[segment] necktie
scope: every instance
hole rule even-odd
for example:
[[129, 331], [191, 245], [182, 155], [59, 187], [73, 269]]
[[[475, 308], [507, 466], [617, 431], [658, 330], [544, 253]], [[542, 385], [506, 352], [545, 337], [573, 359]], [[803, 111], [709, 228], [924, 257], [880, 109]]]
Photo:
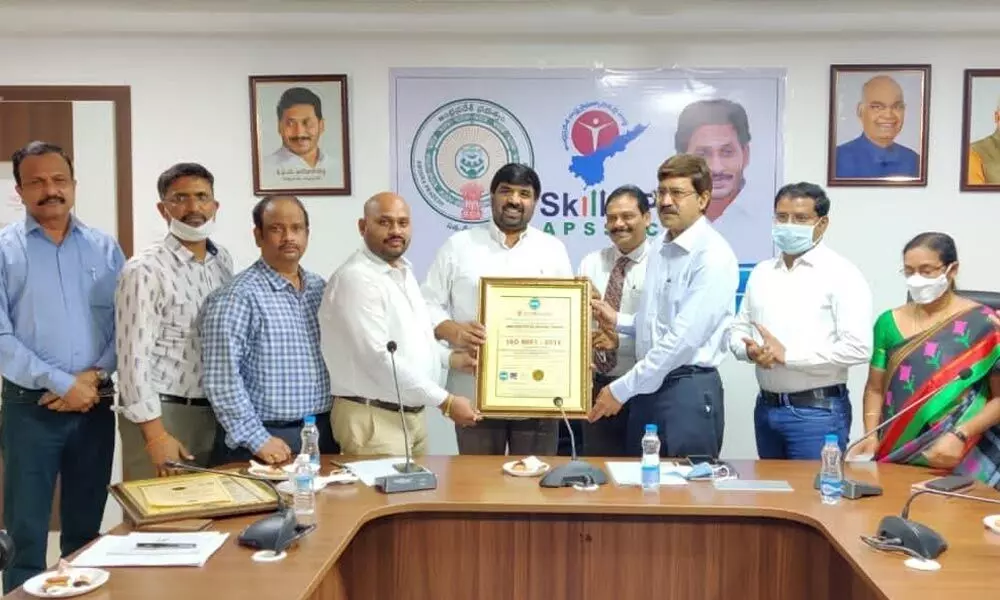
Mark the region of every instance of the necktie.
[[[625, 280], [626, 270], [631, 260], [626, 256], [622, 256], [616, 262], [611, 272], [604, 296], [604, 300], [616, 311], [620, 310], [623, 289]], [[597, 351], [595, 357], [595, 365], [599, 373], [606, 374], [613, 370], [617, 364], [617, 351]]]

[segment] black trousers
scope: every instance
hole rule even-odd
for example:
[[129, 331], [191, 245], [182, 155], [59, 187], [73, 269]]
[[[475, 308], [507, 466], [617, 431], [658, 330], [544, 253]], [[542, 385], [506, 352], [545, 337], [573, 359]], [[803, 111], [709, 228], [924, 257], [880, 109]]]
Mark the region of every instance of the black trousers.
[[636, 396], [626, 403], [629, 407], [626, 440], [626, 449], [631, 456], [641, 456], [641, 441], [647, 424], [656, 424], [661, 444], [661, 457], [681, 458], [692, 455], [707, 455], [718, 458], [723, 443], [724, 423], [724, 396], [722, 382], [717, 369], [691, 366], [683, 366], [669, 373], [660, 388], [653, 393]]
[[[210, 466], [214, 467], [236, 463], [248, 463], [254, 456], [252, 451], [244, 447], [230, 448], [225, 444], [226, 432], [217, 422], [214, 444], [210, 460]], [[301, 431], [304, 423], [300, 420], [288, 422], [278, 423], [263, 422], [264, 427], [271, 435], [280, 439], [286, 443], [292, 452], [293, 458], [301, 451]], [[319, 432], [319, 445], [321, 454], [340, 454], [340, 448], [333, 437], [329, 411], [316, 415], [316, 425]]]
[[[594, 423], [582, 421], [582, 455], [598, 457], [623, 457], [630, 456], [627, 443], [628, 421], [634, 399], [623, 405], [619, 413], [611, 417], [602, 418]], [[616, 379], [595, 373], [593, 389], [595, 399], [600, 391]], [[639, 457], [638, 453], [631, 456]]]

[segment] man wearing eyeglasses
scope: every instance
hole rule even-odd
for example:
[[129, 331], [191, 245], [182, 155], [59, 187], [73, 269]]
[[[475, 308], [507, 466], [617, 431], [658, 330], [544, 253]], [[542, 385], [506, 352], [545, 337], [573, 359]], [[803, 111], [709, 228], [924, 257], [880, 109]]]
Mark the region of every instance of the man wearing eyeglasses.
[[215, 417], [202, 386], [201, 347], [196, 327], [196, 318], [207, 295], [233, 277], [233, 260], [226, 250], [210, 240], [219, 204], [214, 196], [214, 176], [201, 164], [181, 163], [168, 168], [158, 179], [159, 211], [170, 231], [164, 238], [130, 259], [121, 273], [116, 292], [116, 342], [119, 359], [120, 395], [124, 418], [120, 422], [125, 479], [141, 479], [170, 474], [165, 461], [192, 461], [206, 467], [212, 450], [215, 432]]
[[632, 456], [640, 454], [645, 424], [656, 424], [663, 456], [720, 455], [724, 430], [723, 386], [717, 368], [725, 356], [724, 337], [733, 315], [739, 279], [738, 261], [731, 247], [711, 225], [705, 214], [712, 197], [712, 173], [704, 157], [681, 153], [668, 159], [658, 170], [657, 209], [665, 232], [649, 242], [645, 284], [636, 314], [619, 313], [604, 300], [592, 300], [593, 313], [603, 327], [634, 336], [637, 363], [599, 392], [588, 418], [591, 423], [618, 414], [629, 403], [626, 431], [626, 448]]
[[906, 107], [902, 87], [889, 75], [879, 75], [868, 80], [862, 87], [862, 98], [856, 109], [863, 131], [860, 136], [837, 147], [835, 157], [835, 173], [837, 178], [877, 178], [897, 176], [908, 177], [917, 177], [919, 173], [919, 155], [913, 150], [895, 142], [903, 127]]
[[750, 275], [740, 310], [728, 334], [728, 347], [738, 360], [754, 363], [760, 389], [755, 410], [755, 431], [759, 458], [819, 460], [826, 434], [837, 433], [842, 452], [847, 446], [852, 418], [852, 409], [846, 383], [850, 366], [866, 364], [872, 352], [872, 302], [870, 288], [858, 268], [821, 242], [829, 223], [830, 201], [821, 187], [807, 182], [786, 185], [776, 194], [772, 237], [782, 255], [758, 264]]

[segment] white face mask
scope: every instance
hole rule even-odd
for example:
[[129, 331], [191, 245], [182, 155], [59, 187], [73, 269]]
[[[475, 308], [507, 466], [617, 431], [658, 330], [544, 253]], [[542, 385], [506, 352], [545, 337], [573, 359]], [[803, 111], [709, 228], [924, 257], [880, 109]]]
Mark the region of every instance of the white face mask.
[[196, 227], [187, 224], [179, 220], [175, 219], [170, 219], [169, 232], [182, 241], [191, 242], [199, 242], [208, 239], [214, 230], [215, 222], [215, 218], [207, 221], [200, 226]]
[[928, 304], [940, 298], [950, 288], [950, 283], [947, 277], [950, 266], [940, 275], [934, 278], [929, 278], [916, 273], [906, 279], [906, 283], [910, 297], [916, 304]]

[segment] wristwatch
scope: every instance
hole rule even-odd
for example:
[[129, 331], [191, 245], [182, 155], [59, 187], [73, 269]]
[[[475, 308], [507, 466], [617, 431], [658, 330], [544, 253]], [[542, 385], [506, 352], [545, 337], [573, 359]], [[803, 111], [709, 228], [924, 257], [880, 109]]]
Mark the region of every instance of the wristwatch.
[[109, 381], [110, 377], [108, 373], [102, 369], [97, 372], [98, 383], [106, 383]]
[[964, 443], [968, 443], [968, 438], [967, 434], [960, 429], [956, 427], [956, 428], [951, 429], [951, 433], [953, 434]]

